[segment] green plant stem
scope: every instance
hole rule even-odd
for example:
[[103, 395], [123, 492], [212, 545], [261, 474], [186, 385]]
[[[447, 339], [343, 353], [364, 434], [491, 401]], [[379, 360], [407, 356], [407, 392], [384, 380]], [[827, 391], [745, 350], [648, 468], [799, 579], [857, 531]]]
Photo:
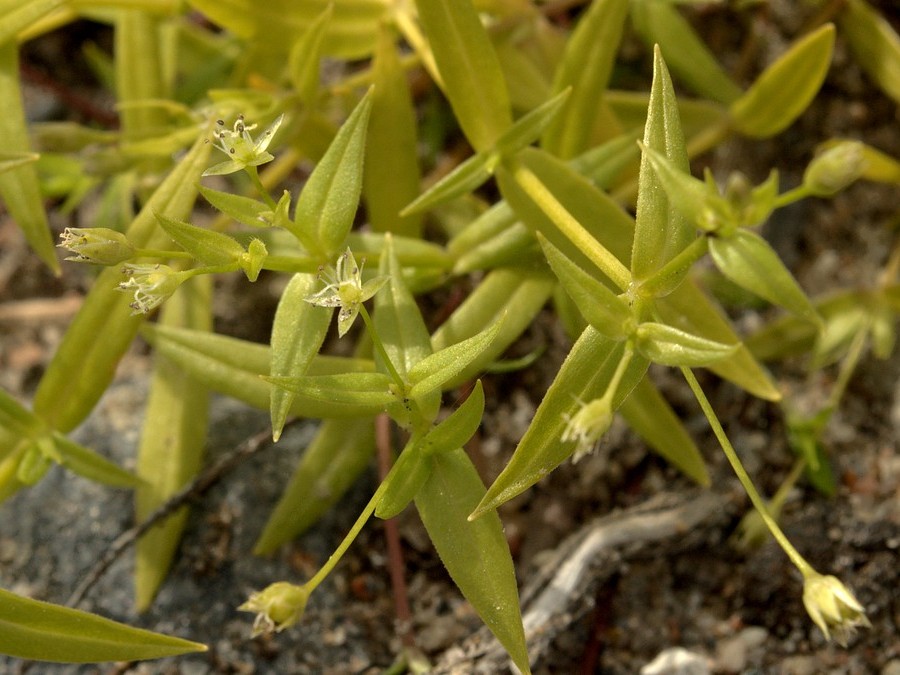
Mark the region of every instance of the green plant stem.
[[260, 179], [258, 171], [256, 166], [248, 166], [244, 168], [246, 173], [250, 178], [252, 183], [259, 194], [269, 207], [274, 211], [277, 209], [277, 204], [270, 195], [268, 191], [264, 186]]
[[406, 384], [399, 374], [388, 355], [368, 312], [364, 305], [360, 302], [359, 312], [362, 317], [374, 346], [376, 350], [381, 357], [391, 377], [401, 392], [405, 392], [407, 388]]
[[632, 278], [628, 269], [618, 258], [602, 245], [578, 222], [534, 173], [515, 160], [510, 160], [507, 165], [518, 184], [567, 238], [599, 268], [605, 275], [624, 292], [631, 284]]
[[801, 185], [786, 192], [781, 194], [776, 197], [773, 207], [774, 209], [781, 208], [812, 195], [809, 190], [805, 185]]
[[626, 342], [622, 356], [619, 362], [607, 388], [607, 392], [604, 396], [609, 396], [610, 409], [612, 409], [612, 402], [616, 392], [632, 359], [634, 352], [634, 346], [632, 340], [630, 339]]
[[837, 379], [830, 393], [826, 406], [829, 412], [836, 409], [857, 366], [862, 355], [871, 326], [871, 318], [860, 327], [856, 333], [847, 354], [841, 363]]
[[702, 409], [728, 460], [754, 506], [774, 537], [791, 561], [798, 569], [805, 578], [816, 573], [814, 569], [793, 546], [769, 512], [765, 501], [756, 489], [728, 438], [720, 422], [693, 373], [689, 368], [681, 367], [681, 371]]

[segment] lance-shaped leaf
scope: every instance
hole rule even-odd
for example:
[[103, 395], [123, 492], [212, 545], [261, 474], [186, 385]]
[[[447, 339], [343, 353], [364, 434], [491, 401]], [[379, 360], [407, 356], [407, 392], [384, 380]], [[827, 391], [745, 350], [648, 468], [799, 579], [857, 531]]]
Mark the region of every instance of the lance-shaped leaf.
[[293, 86], [301, 102], [306, 106], [310, 107], [314, 106], [316, 94], [319, 86], [320, 70], [320, 62], [329, 27], [334, 11], [334, 3], [329, 3], [309, 25], [295, 42], [291, 48], [288, 60], [288, 72]]
[[[330, 323], [332, 313], [330, 309], [315, 306], [305, 301], [313, 292], [317, 283], [315, 277], [307, 274], [296, 274], [291, 279], [279, 300], [271, 334], [272, 355], [270, 375], [274, 377], [292, 378], [304, 375], [311, 361], [322, 345]], [[274, 441], [278, 441], [294, 399], [294, 391], [279, 387], [272, 389], [270, 407]]]
[[300, 534], [338, 501], [367, 466], [375, 448], [373, 420], [364, 416], [343, 420], [326, 420], [320, 426], [313, 440], [306, 449], [298, 465], [254, 546], [254, 553], [258, 555], [272, 554], [277, 548]]
[[35, 438], [45, 432], [45, 426], [37, 416], [20, 403], [17, 399], [0, 387], [0, 427], [20, 436]]
[[896, 101], [900, 103], [900, 37], [888, 20], [864, 0], [849, 0], [843, 5], [838, 17], [838, 22], [842, 36], [846, 39], [856, 61], [871, 79], [875, 81], [881, 89]]
[[427, 433], [422, 442], [426, 454], [432, 454], [445, 452], [461, 447], [467, 443], [476, 432], [482, 420], [484, 409], [484, 396], [483, 387], [479, 379], [471, 392], [463, 403], [446, 419], [434, 427]]
[[334, 258], [340, 251], [350, 230], [356, 213], [361, 190], [367, 125], [372, 103], [371, 91], [361, 100], [339, 131], [306, 183], [297, 202], [292, 230], [301, 242], [311, 241], [325, 262]]
[[835, 35], [834, 25], [826, 24], [799, 40], [783, 55], [763, 72], [746, 93], [732, 104], [730, 110], [733, 127], [742, 134], [758, 138], [770, 137], [787, 128], [808, 106], [820, 88], [830, 65]]
[[480, 358], [500, 332], [502, 318], [478, 334], [435, 352], [417, 363], [409, 372], [409, 381], [411, 385], [408, 393], [411, 398], [416, 399], [442, 387], [461, 373], [471, 364]]
[[31, 660], [76, 663], [82, 663], [152, 659], [207, 650], [205, 645], [129, 626], [89, 613], [23, 597], [0, 589], [0, 654]]
[[499, 325], [499, 332], [481, 356], [474, 361], [456, 377], [445, 384], [447, 388], [457, 385], [482, 371], [520, 336], [532, 322], [551, 295], [555, 282], [552, 276], [541, 270], [511, 268], [493, 270], [432, 336], [432, 347], [437, 352], [477, 334], [487, 325]]
[[563, 158], [569, 158], [582, 152], [592, 145], [592, 134], [599, 119], [598, 110], [602, 109], [602, 101], [616, 57], [629, 5], [628, 0], [595, 0], [582, 15], [572, 35], [567, 42], [566, 50], [554, 76], [553, 91], [557, 93], [571, 87], [572, 95], [564, 111], [548, 128], [542, 138], [542, 145], [548, 152]]
[[0, 173], [12, 170], [24, 165], [37, 161], [41, 155], [30, 152], [0, 152]]
[[[614, 342], [603, 336], [592, 327], [588, 326], [574, 345], [540, 404], [529, 427], [508, 464], [490, 487], [471, 517], [480, 517], [529, 488], [575, 452], [575, 443], [561, 440], [568, 421], [582, 403], [600, 398], [606, 391], [623, 357], [624, 342]], [[642, 378], [649, 364], [647, 360], [635, 353], [628, 364], [613, 398], [612, 407], [617, 408]]]
[[[132, 341], [142, 321], [142, 316], [132, 316], [129, 297], [116, 289], [123, 278], [119, 270], [110, 267], [99, 276], [65, 335], [39, 385], [34, 402], [34, 411], [55, 429], [65, 432], [77, 426], [91, 410], [112, 379], [117, 363]], [[158, 228], [155, 213], [161, 213], [172, 218], [185, 218], [196, 197], [196, 181], [207, 161], [210, 145], [199, 139], [192, 149], [158, 187], [127, 230], [128, 239], [138, 248], [164, 247], [166, 235]]]
[[374, 81], [375, 85], [366, 151], [366, 164], [370, 168], [363, 173], [363, 188], [370, 225], [377, 232], [390, 232], [417, 237], [421, 231], [421, 215], [400, 216], [401, 210], [415, 198], [419, 192], [420, 174], [418, 165], [416, 123], [415, 112], [406, 76], [397, 53], [396, 38], [391, 26], [381, 25], [373, 66]]
[[[689, 244], [694, 237], [694, 231], [682, 215], [675, 210], [661, 187], [659, 179], [651, 164], [648, 156], [645, 152], [642, 158], [639, 179], [635, 228], [631, 262], [631, 271], [636, 281], [644, 281], [670, 261]], [[662, 154], [678, 169], [688, 173], [689, 167], [687, 153], [672, 82], [658, 46], [654, 51], [654, 73], [643, 141], [645, 146]]]
[[703, 97], [729, 105], [741, 96], [741, 90], [722, 69], [716, 58], [690, 25], [671, 3], [648, 0], [637, 0], [631, 3], [631, 17], [634, 26], [647, 45], [659, 45], [669, 67], [678, 79]]
[[542, 131], [559, 112], [571, 91], [567, 89], [525, 115], [515, 122], [499, 139], [492, 149], [482, 151], [465, 161], [403, 209], [402, 214], [419, 213], [473, 191], [488, 179], [494, 172], [497, 165], [503, 157], [510, 157], [536, 140]]
[[614, 340], [625, 339], [634, 329], [634, 321], [631, 310], [625, 302], [608, 288], [565, 256], [538, 232], [538, 237], [552, 269], [569, 295], [573, 300], [586, 321], [602, 334]]
[[490, 149], [512, 122], [508, 93], [497, 56], [475, 8], [469, 0], [454, 2], [446, 0], [417, 0], [416, 5], [421, 22], [443, 83], [443, 89], [468, 140], [477, 151]]
[[53, 440], [62, 465], [74, 473], [93, 481], [114, 487], [130, 488], [139, 487], [142, 481], [138, 476], [122, 468], [90, 449], [74, 442], [59, 433], [53, 433]]
[[702, 455], [681, 421], [648, 377], [644, 377], [618, 410], [630, 427], [646, 441], [658, 454], [693, 480], [703, 486], [709, 486], [710, 480]]
[[810, 301], [770, 245], [757, 234], [741, 227], [732, 235], [724, 238], [712, 237], [709, 241], [709, 252], [717, 267], [728, 279], [772, 303], [817, 323], [821, 321]]
[[433, 455], [434, 469], [416, 496], [415, 503], [427, 531], [452, 579], [505, 649], [521, 672], [530, 673], [529, 663], [521, 617], [514, 569], [508, 546], [499, 517], [494, 511], [471, 523], [466, 517], [484, 496], [484, 487], [476, 470], [462, 448]]
[[156, 214], [157, 222], [177, 244], [196, 259], [201, 262], [208, 265], [226, 265], [238, 263], [245, 251], [243, 247], [236, 241], [227, 235], [167, 217], [161, 214]]
[[734, 354], [737, 350], [738, 344], [726, 344], [700, 337], [665, 324], [646, 322], [638, 326], [635, 336], [635, 346], [640, 353], [652, 362], [674, 367], [681, 366], [692, 367], [707, 366]]
[[[201, 466], [205, 446], [208, 416], [208, 390], [188, 372], [164, 358], [156, 358], [138, 452], [137, 472], [144, 482], [135, 492], [135, 515], [138, 522], [142, 521], [197, 474]], [[182, 508], [141, 537], [136, 548], [134, 579], [136, 608], [139, 612], [148, 609], [158, 589], [168, 572], [187, 522], [188, 508]], [[209, 275], [191, 278], [181, 287], [163, 309], [160, 319], [162, 325], [200, 330], [212, 330], [211, 308], [212, 279]]]
[[[739, 343], [739, 339], [724, 313], [707, 296], [689, 276], [676, 290], [655, 304], [662, 322], [677, 327], [689, 333], [699, 335], [708, 339], [727, 344]], [[754, 358], [742, 343], [734, 354], [710, 365], [709, 369], [757, 396], [767, 400], [777, 401], [781, 398], [781, 394], [769, 375]]]
[[221, 212], [242, 224], [254, 227], [261, 227], [267, 225], [263, 218], [263, 214], [271, 210], [268, 206], [259, 200], [231, 193], [216, 190], [200, 185], [199, 190], [209, 203]]
[[379, 413], [389, 404], [396, 400], [396, 396], [391, 390], [392, 379], [382, 373], [340, 373], [333, 375], [308, 375], [296, 377], [279, 377], [271, 376], [264, 379], [280, 388], [284, 388], [309, 400], [334, 404], [335, 406], [348, 405], [358, 410], [360, 415]]
[[[18, 25], [17, 18], [23, 18], [27, 22], [33, 20], [22, 13], [45, 7], [47, 12], [62, 3], [38, 2], [18, 3], [18, 9], [11, 7], [0, 21], [0, 34], [5, 33], [4, 28], [13, 31], [4, 39], [0, 40], [0, 98], [3, 102], [4, 113], [0, 118], [0, 133], [6, 152], [21, 153], [30, 153], [29, 138], [19, 81], [18, 44], [8, 36], [13, 35], [26, 24]], [[54, 249], [54, 244], [44, 208], [35, 165], [29, 162], [14, 169], [0, 173], [0, 195], [13, 220], [18, 224], [30, 246], [53, 272], [58, 274], [60, 270]]]

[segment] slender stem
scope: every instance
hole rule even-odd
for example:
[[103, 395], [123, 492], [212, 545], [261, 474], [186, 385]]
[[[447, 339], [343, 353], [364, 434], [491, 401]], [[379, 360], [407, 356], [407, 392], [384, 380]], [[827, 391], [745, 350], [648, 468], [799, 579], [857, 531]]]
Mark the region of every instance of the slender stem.
[[607, 395], [611, 397], [609, 401], [612, 408], [612, 403], [615, 393], [618, 388], [631, 361], [634, 353], [633, 341], [629, 340], [627, 341], [621, 358], [607, 388]]
[[623, 291], [628, 288], [632, 280], [630, 272], [616, 256], [598, 242], [556, 198], [537, 175], [515, 160], [509, 162], [509, 168], [518, 184], [550, 219], [563, 235], [583, 253], [614, 283]]
[[399, 374], [387, 353], [368, 312], [364, 305], [360, 303], [359, 308], [359, 312], [363, 319], [374, 346], [389, 372], [390, 375], [401, 392], [405, 392], [406, 388], [406, 384]]
[[846, 356], [842, 361], [836, 382], [830, 394], [826, 405], [831, 412], [837, 407], [856, 368], [862, 355], [871, 326], [870, 318], [856, 333]]
[[764, 500], [756, 489], [750, 477], [747, 473], [736, 452], [726, 435], [722, 426], [692, 371], [688, 368], [682, 366], [680, 369], [702, 409], [728, 460], [754, 506], [757, 510], [773, 536], [793, 563], [805, 578], [816, 572], [790, 542], [777, 523], [770, 514]]
[[261, 182], [258, 171], [256, 166], [245, 166], [245, 171], [250, 178], [256, 190], [269, 207], [274, 211], [277, 207], [276, 203], [270, 195], [268, 191]]
[[775, 199], [774, 208], [780, 208], [788, 205], [807, 197], [811, 194], [805, 185], [800, 185], [780, 195]]

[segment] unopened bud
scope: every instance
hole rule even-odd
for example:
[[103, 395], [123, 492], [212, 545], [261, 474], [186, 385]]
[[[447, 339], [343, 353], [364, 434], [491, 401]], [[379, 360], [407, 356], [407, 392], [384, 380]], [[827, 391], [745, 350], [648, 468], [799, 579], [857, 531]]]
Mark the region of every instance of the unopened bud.
[[61, 241], [58, 246], [69, 250], [73, 255], [66, 258], [66, 260], [110, 266], [129, 260], [133, 257], [135, 249], [123, 233], [107, 228], [66, 228], [60, 236]]
[[803, 183], [810, 193], [819, 196], [831, 196], [850, 185], [863, 175], [867, 164], [864, 154], [864, 145], [856, 141], [842, 141], [824, 151], [811, 161], [804, 174]]

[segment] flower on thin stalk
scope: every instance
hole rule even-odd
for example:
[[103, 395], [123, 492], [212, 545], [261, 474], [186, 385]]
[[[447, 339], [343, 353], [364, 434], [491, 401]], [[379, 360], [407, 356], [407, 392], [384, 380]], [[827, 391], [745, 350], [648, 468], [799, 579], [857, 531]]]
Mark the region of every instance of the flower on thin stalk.
[[133, 258], [135, 248], [122, 233], [108, 228], [67, 228], [60, 235], [60, 243], [58, 247], [67, 249], [73, 254], [65, 260], [111, 266]]
[[237, 608], [241, 611], [256, 612], [252, 633], [253, 638], [263, 633], [279, 632], [297, 623], [303, 614], [308, 600], [309, 592], [304, 586], [299, 586], [286, 582], [276, 582], [261, 591], [252, 594], [247, 601]]
[[133, 310], [132, 314], [148, 313], [159, 305], [174, 293], [181, 284], [191, 275], [187, 272], [178, 272], [170, 267], [162, 264], [125, 264], [122, 272], [129, 278], [118, 285], [118, 290], [134, 293], [134, 300], [130, 305]]
[[326, 281], [326, 287], [307, 297], [306, 301], [314, 305], [325, 307], [340, 307], [338, 318], [338, 330], [340, 338], [346, 334], [359, 312], [360, 305], [375, 295], [388, 279], [384, 276], [376, 277], [363, 284], [361, 280], [362, 265], [358, 266], [349, 247], [337, 260], [334, 272], [320, 270], [320, 277]]
[[602, 436], [611, 426], [613, 419], [613, 413], [608, 397], [602, 397], [581, 405], [579, 409], [574, 415], [567, 417], [567, 423], [560, 440], [564, 442], [575, 442], [576, 446], [572, 458], [573, 463], [577, 462], [594, 449]]
[[804, 585], [803, 602], [810, 616], [823, 632], [826, 638], [830, 640], [833, 634], [834, 640], [845, 647], [849, 638], [853, 635], [858, 627], [870, 627], [871, 625], [865, 614], [865, 610], [852, 593], [839, 579], [830, 575], [826, 576], [813, 571], [806, 576]]
[[231, 130], [225, 128], [223, 120], [217, 120], [218, 128], [212, 133], [216, 141], [215, 146], [229, 156], [229, 160], [212, 166], [203, 172], [203, 176], [231, 174], [249, 167], [255, 167], [273, 160], [274, 156], [267, 152], [267, 148], [283, 120], [283, 113], [254, 140], [249, 132], [256, 128], [255, 124], [246, 125], [243, 115], [239, 115]]

